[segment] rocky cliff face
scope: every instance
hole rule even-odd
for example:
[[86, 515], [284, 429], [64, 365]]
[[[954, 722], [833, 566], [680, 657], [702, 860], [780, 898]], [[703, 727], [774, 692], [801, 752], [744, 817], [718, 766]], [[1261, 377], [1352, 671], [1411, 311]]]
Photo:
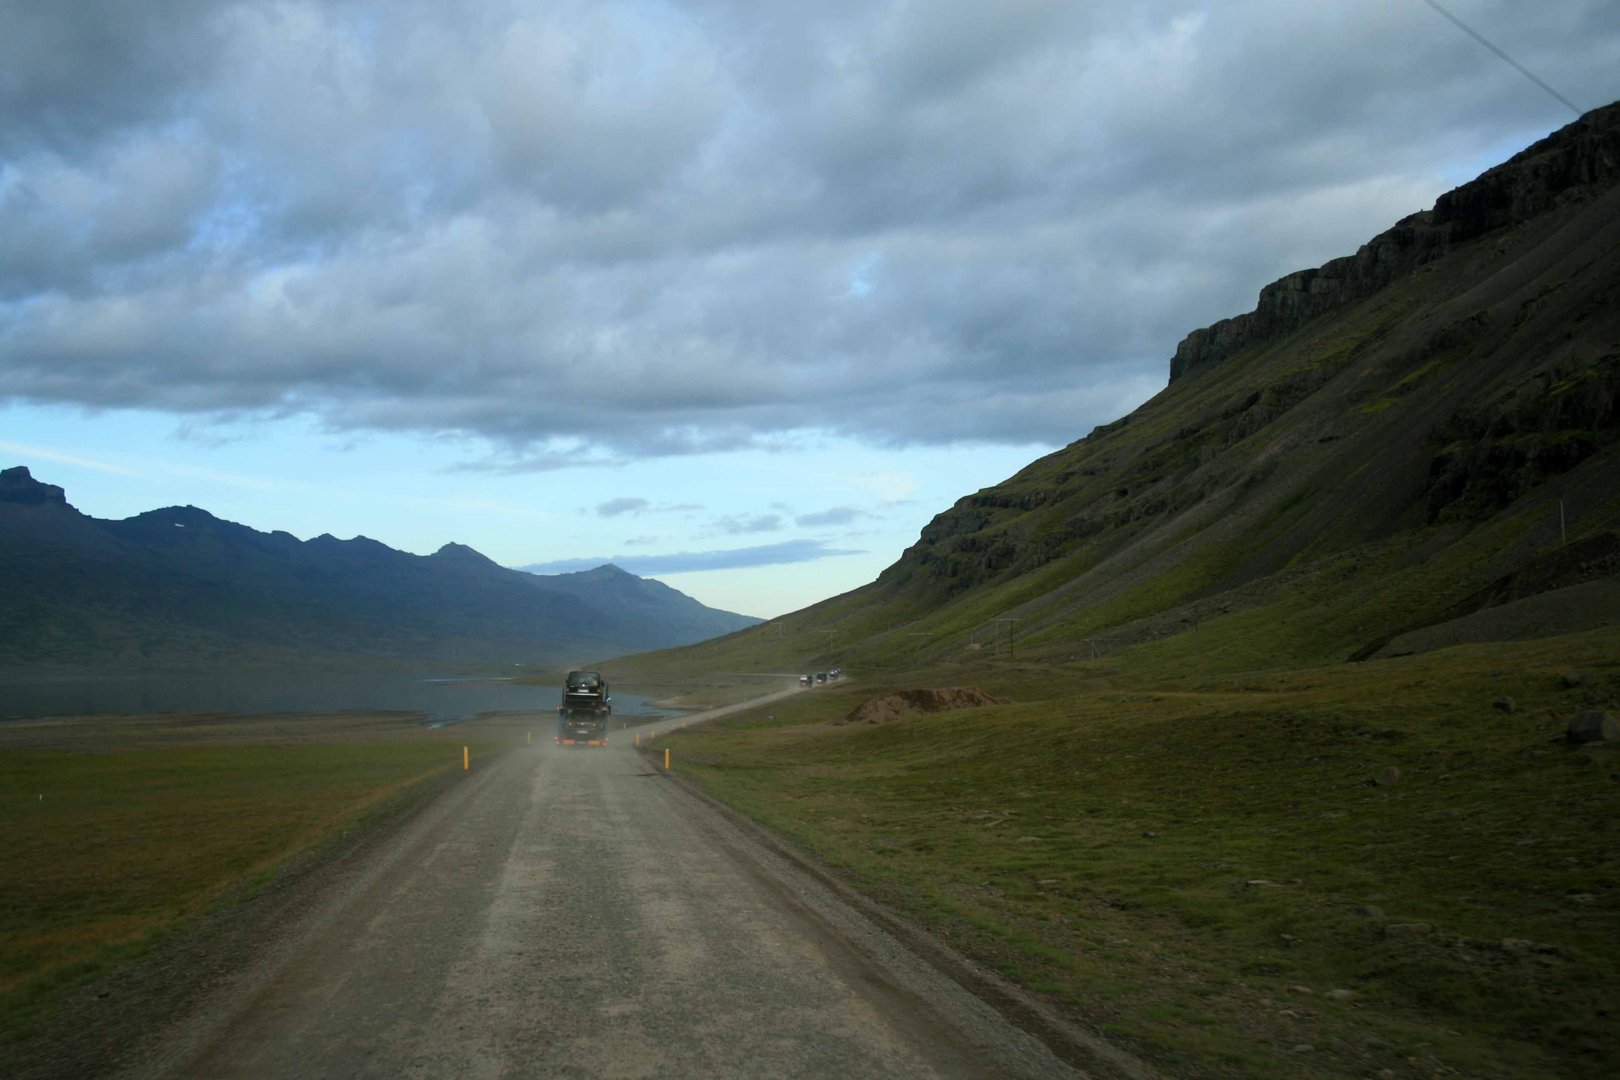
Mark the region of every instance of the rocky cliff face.
[[1294, 272], [1263, 288], [1255, 310], [1190, 333], [1180, 344], [1171, 363], [1171, 381], [1203, 371], [1248, 346], [1281, 338], [1316, 316], [1361, 299], [1453, 249], [1456, 245], [1549, 211], [1565, 199], [1585, 195], [1620, 181], [1620, 102], [1588, 114], [1469, 183], [1440, 197], [1433, 209], [1411, 215], [1364, 245], [1355, 255], [1332, 260], [1321, 267]]
[[0, 501], [23, 505], [39, 505], [50, 504], [66, 506], [65, 490], [59, 486], [42, 483], [33, 478], [28, 468], [19, 466], [0, 471]]

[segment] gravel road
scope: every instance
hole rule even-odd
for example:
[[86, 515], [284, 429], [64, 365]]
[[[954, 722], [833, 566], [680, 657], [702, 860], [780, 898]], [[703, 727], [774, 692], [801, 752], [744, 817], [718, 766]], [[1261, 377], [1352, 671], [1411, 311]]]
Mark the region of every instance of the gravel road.
[[203, 1005], [174, 1021], [131, 1076], [387, 1077], [608, 1076], [1084, 1076], [924, 960], [828, 887], [649, 763], [617, 732], [607, 749], [561, 748], [539, 742], [478, 766], [371, 852], [241, 970], [224, 979]]

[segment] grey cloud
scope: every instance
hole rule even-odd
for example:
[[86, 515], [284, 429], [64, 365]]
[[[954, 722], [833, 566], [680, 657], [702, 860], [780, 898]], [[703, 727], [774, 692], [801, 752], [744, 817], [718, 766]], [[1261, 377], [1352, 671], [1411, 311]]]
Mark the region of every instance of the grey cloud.
[[599, 517], [614, 517], [629, 513], [634, 514], [639, 513], [647, 509], [650, 505], [647, 499], [632, 497], [618, 497], [596, 506], [595, 511]]
[[46, 293], [78, 297], [91, 296], [146, 260], [165, 257], [190, 243], [196, 219], [207, 211], [210, 188], [218, 181], [221, 165], [215, 149], [182, 135], [151, 133], [100, 146], [96, 152], [71, 161], [50, 153], [22, 157], [12, 169], [0, 164], [0, 234], [8, 239], [0, 251], [0, 304]]
[[116, 0], [75, 0], [73, 4], [15, 3], [0, 6], [0, 142], [0, 160], [40, 146], [73, 153], [127, 127], [163, 120], [182, 89], [203, 84], [216, 73], [218, 0], [153, 0], [136, 4]]
[[610, 557], [571, 559], [526, 565], [516, 569], [538, 574], [556, 574], [578, 572], [611, 563], [631, 573], [644, 576], [804, 563], [826, 558], [864, 554], [861, 550], [836, 549], [816, 540], [791, 540], [773, 544], [731, 549], [651, 555], [617, 555]]
[[599, 22], [574, 35], [536, 21], [519, 20], [507, 25], [488, 50], [479, 87], [480, 106], [490, 132], [492, 154], [513, 183], [538, 192], [553, 204], [588, 213], [612, 208], [663, 182], [696, 156], [723, 112], [721, 63], [710, 44], [688, 27], [677, 24], [663, 28], [670, 37], [655, 41], [634, 18], [608, 7]]
[[794, 520], [796, 525], [808, 528], [846, 525], [868, 515], [866, 512], [854, 507], [843, 506], [797, 516]]
[[[1565, 110], [1424, 6], [1270, 0], [1209, 10], [1186, 2], [982, 5], [978, 2], [613, 4], [524, 9], [415, 0], [389, 5], [240, 2], [11, 6], [1, 21], [0, 138], [0, 384], [7, 399], [174, 411], [204, 425], [214, 414], [311, 415], [329, 428], [451, 435], [474, 441], [466, 469], [521, 472], [770, 445], [831, 433], [882, 443], [1064, 444], [1162, 388], [1175, 343], [1189, 330], [1251, 307], [1259, 287], [1283, 273], [1346, 253], [1461, 178], [1441, 175], [1465, 160], [1483, 168], [1566, 120]], [[1609, 0], [1480, 8], [1475, 22], [1575, 100], [1594, 106], [1619, 97], [1620, 10]]]

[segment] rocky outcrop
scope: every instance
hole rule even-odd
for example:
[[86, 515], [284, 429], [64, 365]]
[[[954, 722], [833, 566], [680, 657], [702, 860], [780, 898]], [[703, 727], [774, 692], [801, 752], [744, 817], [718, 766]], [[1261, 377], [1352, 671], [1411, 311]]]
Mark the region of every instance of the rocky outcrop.
[[1593, 743], [1609, 743], [1620, 742], [1620, 718], [1608, 710], [1592, 709], [1584, 711], [1571, 720], [1567, 728], [1566, 739], [1570, 744], [1581, 745]]
[[1584, 362], [1543, 368], [1506, 397], [1456, 411], [1430, 435], [1435, 449], [1429, 463], [1426, 493], [1428, 521], [1484, 520], [1552, 477], [1566, 473], [1620, 439], [1620, 351]]
[[1181, 342], [1171, 362], [1170, 381], [1205, 370], [1250, 345], [1276, 340], [1318, 315], [1361, 299], [1466, 241], [1546, 212], [1572, 191], [1613, 185], [1620, 176], [1620, 107], [1619, 103], [1591, 112], [1471, 182], [1441, 196], [1432, 210], [1413, 214], [1364, 245], [1355, 255], [1332, 260], [1319, 268], [1294, 272], [1263, 288], [1255, 310], [1192, 332]]
[[50, 504], [66, 506], [65, 490], [60, 486], [42, 483], [34, 479], [27, 467], [19, 466], [0, 471], [0, 501], [24, 505], [41, 505]]

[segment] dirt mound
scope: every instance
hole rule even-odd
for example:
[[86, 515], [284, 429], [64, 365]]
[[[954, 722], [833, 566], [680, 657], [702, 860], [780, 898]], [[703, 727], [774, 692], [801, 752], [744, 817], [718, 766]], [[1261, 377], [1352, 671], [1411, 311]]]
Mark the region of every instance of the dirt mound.
[[997, 698], [980, 689], [972, 687], [955, 687], [951, 688], [905, 690], [870, 699], [859, 706], [837, 723], [844, 724], [860, 723], [877, 724], [913, 715], [928, 714], [1007, 703], [1005, 699]]

